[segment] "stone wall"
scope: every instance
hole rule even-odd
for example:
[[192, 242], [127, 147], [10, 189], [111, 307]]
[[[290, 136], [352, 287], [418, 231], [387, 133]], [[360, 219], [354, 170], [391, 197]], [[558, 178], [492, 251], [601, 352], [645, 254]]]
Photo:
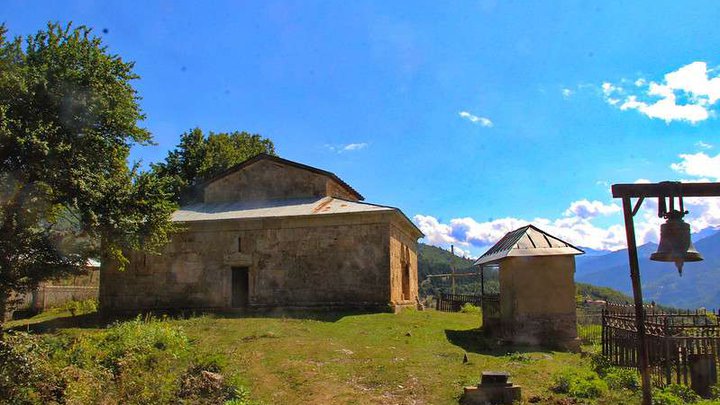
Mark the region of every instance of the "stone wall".
[[[132, 253], [130, 266], [122, 273], [111, 265], [102, 270], [100, 300], [101, 310], [125, 310], [175, 308], [229, 308], [231, 304], [231, 267], [249, 267], [249, 305], [257, 307], [358, 306], [382, 306], [390, 303], [390, 221], [395, 212], [382, 212], [311, 217], [218, 221], [188, 225], [186, 231], [176, 235], [160, 256]], [[410, 245], [415, 275], [417, 267], [414, 245]], [[417, 294], [416, 275], [413, 285]]]
[[502, 334], [505, 339], [518, 343], [534, 344], [567, 347], [577, 338], [575, 307], [575, 289], [574, 278], [575, 264], [574, 255], [558, 256], [512, 257], [502, 261], [500, 265], [500, 285]]
[[390, 225], [390, 285], [391, 291], [390, 298], [392, 305], [415, 305], [418, 297], [418, 280], [417, 257], [417, 238], [413, 239], [408, 233], [395, 224]]
[[71, 301], [81, 301], [89, 299], [97, 299], [99, 290], [97, 286], [80, 286], [66, 285], [64, 286], [42, 285], [32, 293], [32, 299], [31, 306], [33, 310], [40, 311], [53, 307], [57, 307]]
[[205, 203], [290, 199], [331, 196], [356, 201], [358, 199], [344, 187], [326, 175], [269, 160], [260, 160], [206, 185], [204, 191], [204, 199]]

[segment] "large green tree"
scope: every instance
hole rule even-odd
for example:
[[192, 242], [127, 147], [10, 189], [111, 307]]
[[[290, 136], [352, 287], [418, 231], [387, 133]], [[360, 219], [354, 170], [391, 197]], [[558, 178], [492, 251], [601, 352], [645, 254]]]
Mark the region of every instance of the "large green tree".
[[170, 185], [169, 192], [175, 196], [175, 201], [182, 203], [192, 202], [197, 198], [195, 186], [199, 183], [221, 172], [226, 169], [260, 153], [275, 154], [273, 141], [256, 134], [244, 132], [218, 133], [209, 132], [207, 136], [198, 127], [181, 135], [181, 140], [175, 149], [169, 152], [164, 162], [152, 165], [153, 172], [162, 178], [168, 180]]
[[50, 23], [46, 29], [26, 38], [8, 38], [6, 26], [0, 24], [0, 323], [10, 292], [22, 292], [35, 287], [39, 281], [78, 271], [89, 257], [124, 262], [123, 251], [129, 249], [153, 250], [165, 243], [172, 228], [169, 215], [175, 207], [167, 191], [167, 181], [151, 172], [141, 173], [137, 167], [127, 167], [131, 145], [152, 142], [150, 132], [137, 124], [145, 118], [138, 104], [139, 97], [131, 82], [139, 77], [133, 71], [133, 64], [110, 52], [87, 27], [74, 28]]

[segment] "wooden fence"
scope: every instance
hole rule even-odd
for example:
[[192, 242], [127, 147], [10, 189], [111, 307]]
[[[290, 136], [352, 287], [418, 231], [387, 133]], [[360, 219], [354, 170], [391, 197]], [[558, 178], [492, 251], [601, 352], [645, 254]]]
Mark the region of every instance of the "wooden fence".
[[[718, 313], [702, 310], [673, 313], [665, 313], [653, 307], [646, 307], [644, 315], [649, 362], [653, 385], [660, 387], [673, 383], [686, 385], [690, 384], [691, 369], [699, 367], [708, 367], [716, 370], [720, 361], [720, 323], [718, 323]], [[602, 311], [602, 353], [614, 365], [622, 367], [638, 367], [638, 343], [634, 307], [630, 306], [609, 305]]]

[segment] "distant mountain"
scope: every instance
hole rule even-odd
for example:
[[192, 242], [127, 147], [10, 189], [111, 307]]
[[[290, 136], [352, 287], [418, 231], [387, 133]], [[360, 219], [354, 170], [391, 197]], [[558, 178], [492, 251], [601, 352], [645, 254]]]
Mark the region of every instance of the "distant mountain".
[[709, 227], [691, 235], [691, 238], [693, 242], [694, 243], [700, 240], [713, 235], [719, 231], [720, 231], [720, 227]]
[[[656, 262], [649, 260], [649, 256], [658, 249], [656, 243], [648, 243], [638, 247], [638, 253], [644, 301], [648, 302], [653, 301], [660, 304], [683, 308], [695, 308], [699, 307], [720, 308], [720, 232], [716, 229], [708, 229], [694, 235], [695, 246], [704, 257], [704, 261], [692, 263], [685, 263], [682, 277], [680, 277], [673, 263]], [[576, 261], [576, 281], [613, 288], [627, 294], [632, 293], [629, 271], [627, 250], [623, 249], [600, 256], [578, 257]]]
[[609, 253], [611, 253], [611, 251], [607, 250], [599, 250], [586, 247], [583, 247], [579, 246], [577, 247], [582, 250], [586, 253], [580, 257], [582, 257], [588, 258], [586, 257], [592, 257], [605, 255]]

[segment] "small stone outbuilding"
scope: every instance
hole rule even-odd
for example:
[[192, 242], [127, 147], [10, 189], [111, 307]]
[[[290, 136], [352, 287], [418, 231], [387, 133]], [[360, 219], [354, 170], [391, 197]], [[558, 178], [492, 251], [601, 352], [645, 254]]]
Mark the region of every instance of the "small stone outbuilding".
[[500, 303], [500, 321], [494, 324], [499, 330], [488, 331], [512, 343], [521, 344], [544, 345], [574, 349], [578, 347], [577, 335], [574, 273], [575, 269], [575, 255], [583, 254], [583, 251], [547, 233], [532, 225], [528, 225], [508, 233], [473, 264], [477, 266], [499, 265]]
[[384, 308], [416, 305], [418, 291], [417, 270], [417, 241], [423, 233], [397, 208], [361, 202], [364, 197], [332, 173], [277, 157], [261, 154], [225, 171], [201, 185], [201, 202], [183, 207], [173, 214], [173, 219], [181, 228], [161, 254], [130, 253], [130, 264], [121, 272], [112, 264], [102, 266], [100, 287], [100, 305], [102, 311], [131, 311], [155, 309], [198, 309], [347, 307]]

